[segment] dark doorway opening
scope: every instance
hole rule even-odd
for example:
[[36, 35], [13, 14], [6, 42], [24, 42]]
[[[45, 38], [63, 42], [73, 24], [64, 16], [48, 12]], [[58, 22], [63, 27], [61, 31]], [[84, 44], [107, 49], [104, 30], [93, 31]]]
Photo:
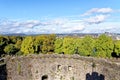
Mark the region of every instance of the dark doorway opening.
[[43, 75], [41, 80], [48, 80], [48, 75]]

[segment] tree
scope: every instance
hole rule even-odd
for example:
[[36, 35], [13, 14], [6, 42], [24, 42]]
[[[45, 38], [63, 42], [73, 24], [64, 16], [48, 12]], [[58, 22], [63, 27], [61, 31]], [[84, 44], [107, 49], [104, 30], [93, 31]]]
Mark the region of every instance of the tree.
[[4, 49], [7, 44], [8, 46], [8, 39], [5, 38], [5, 36], [0, 36], [0, 56], [4, 54], [5, 54]]
[[15, 46], [19, 51], [21, 48], [22, 40], [17, 40], [16, 44], [15, 42]]
[[62, 53], [63, 40], [63, 38], [57, 38], [55, 41], [55, 53]]
[[56, 35], [52, 34], [50, 35], [46, 35], [43, 42], [42, 48], [42, 52], [45, 53], [50, 52], [54, 52], [54, 47], [55, 49], [54, 44], [54, 43], [56, 39]]
[[46, 36], [44, 35], [39, 35], [34, 37], [34, 41], [35, 53], [37, 53], [37, 54], [41, 52], [42, 52], [43, 41], [45, 40]]
[[7, 45], [8, 44], [8, 40], [3, 36], [0, 36], [0, 47], [3, 47]]
[[15, 53], [19, 50], [16, 48], [15, 48], [14, 44], [9, 44], [4, 48], [4, 52], [7, 54], [12, 55], [17, 54]]
[[79, 54], [85, 56], [89, 56], [93, 54], [94, 46], [95, 41], [94, 40], [92, 37], [93, 36], [88, 36], [90, 35], [86, 36], [82, 39], [79, 50]]
[[119, 56], [120, 54], [120, 40], [116, 40], [118, 41], [115, 41], [115, 45], [114, 48], [117, 56]]
[[9, 40], [10, 43], [15, 44], [16, 44], [18, 40], [20, 41], [21, 40], [22, 42], [22, 37], [20, 36], [8, 36]]
[[76, 45], [75, 46], [76, 42], [75, 44], [75, 39], [71, 37], [65, 37], [63, 40], [62, 52], [64, 52], [66, 54], [74, 54], [75, 53]]
[[100, 35], [96, 42], [95, 47], [95, 54], [94, 55], [98, 57], [111, 57], [111, 54], [113, 51], [114, 46], [112, 38], [104, 34], [103, 34], [101, 35]]
[[27, 55], [32, 53], [32, 55], [35, 51], [34, 46], [34, 40], [32, 36], [26, 36], [21, 45], [21, 50], [19, 50], [25, 54], [23, 55]]

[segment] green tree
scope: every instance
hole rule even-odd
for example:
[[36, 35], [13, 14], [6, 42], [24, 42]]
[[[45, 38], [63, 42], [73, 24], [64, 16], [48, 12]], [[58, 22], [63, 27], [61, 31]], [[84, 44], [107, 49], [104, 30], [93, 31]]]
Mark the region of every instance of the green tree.
[[120, 53], [120, 40], [116, 40], [118, 41], [115, 41], [115, 46], [114, 47], [115, 51], [119, 57]]
[[0, 56], [4, 54], [5, 54], [4, 49], [7, 44], [8, 46], [8, 38], [7, 40], [5, 36], [0, 36]]
[[66, 54], [74, 54], [75, 52], [76, 46], [75, 39], [71, 37], [65, 37], [63, 40], [62, 52], [64, 52]]
[[8, 36], [9, 40], [9, 43], [15, 44], [17, 41], [17, 36]]
[[66, 36], [68, 37], [61, 38], [57, 38], [55, 42], [55, 51], [56, 53], [60, 53], [64, 52], [66, 54], [79, 54], [79, 50], [81, 47], [81, 39], [77, 37], [72, 37]]
[[95, 42], [93, 38], [91, 37], [93, 36], [88, 36], [90, 35], [86, 36], [82, 39], [82, 40], [80, 44], [79, 53], [79, 54], [84, 56], [88, 56], [92, 55], [94, 51], [93, 52], [94, 48], [94, 44]]
[[111, 57], [111, 54], [113, 51], [114, 46], [112, 38], [104, 34], [100, 35], [98, 39], [96, 41], [95, 47], [96, 51], [95, 49], [95, 54], [94, 55], [98, 57]]
[[62, 51], [63, 42], [63, 38], [57, 38], [55, 42], [55, 53], [61, 53]]
[[18, 40], [20, 41], [21, 40], [22, 42], [22, 37], [20, 36], [8, 36], [10, 43], [15, 44], [16, 44]]
[[46, 35], [44, 39], [42, 47], [42, 51], [43, 53], [54, 52], [54, 47], [55, 49], [54, 44], [54, 43], [56, 39], [56, 35], [54, 34], [50, 34], [52, 35]]
[[17, 40], [16, 44], [15, 42], [15, 46], [19, 51], [21, 48], [22, 40]]
[[3, 36], [0, 36], [0, 46], [3, 47], [7, 45], [8, 44], [8, 40]]
[[35, 53], [37, 53], [37, 54], [41, 52], [42, 52], [43, 41], [45, 40], [46, 36], [44, 35], [39, 35], [34, 37], [34, 41]]
[[9, 44], [4, 48], [4, 52], [7, 54], [12, 55], [16, 54], [17, 50], [18, 52], [17, 48], [15, 48], [14, 44]]
[[34, 40], [32, 36], [26, 36], [24, 40], [22, 42], [21, 46], [21, 50], [19, 50], [25, 54], [23, 55], [27, 55], [32, 53], [32, 55], [35, 51], [34, 46]]
[[81, 54], [81, 50], [82, 44], [81, 46], [82, 42], [82, 39], [80, 38], [76, 38], [74, 39], [75, 45], [75, 50], [74, 54], [78, 54], [81, 55], [80, 52]]

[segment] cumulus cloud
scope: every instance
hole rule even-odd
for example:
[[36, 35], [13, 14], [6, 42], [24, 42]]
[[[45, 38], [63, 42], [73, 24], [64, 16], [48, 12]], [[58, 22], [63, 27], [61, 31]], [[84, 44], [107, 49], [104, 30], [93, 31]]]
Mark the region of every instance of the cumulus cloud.
[[86, 22], [90, 24], [98, 24], [104, 22], [105, 20], [108, 16], [109, 15], [95, 15], [97, 16], [90, 17], [84, 20]]
[[111, 14], [114, 10], [110, 8], [93, 8], [89, 10], [82, 15], [83, 16], [85, 17], [84, 21], [86, 22], [84, 23], [93, 24], [99, 24], [103, 22], [107, 19], [109, 19], [107, 18], [111, 15], [110, 12]]
[[9, 20], [4, 20], [3, 22], [3, 19], [0, 23], [0, 31], [3, 32], [16, 33], [22, 33], [30, 31], [33, 31], [31, 29], [36, 26], [38, 26], [42, 23], [40, 21], [34, 20], [23, 21], [19, 21], [15, 20], [17, 21]]
[[97, 13], [104, 14], [113, 12], [113, 9], [109, 8], [93, 8], [89, 10], [82, 15], [82, 16], [86, 16], [91, 15], [95, 13]]
[[[84, 29], [85, 26], [84, 26], [83, 22], [82, 22], [78, 20], [74, 20], [68, 19], [62, 18], [64, 19], [58, 18], [60, 19], [56, 18], [58, 19], [54, 19], [52, 20], [47, 22], [48, 25], [45, 26], [44, 29], [45, 30], [48, 32], [49, 31], [50, 33], [50, 29], [52, 34], [52, 32], [59, 33], [68, 33], [75, 32], [79, 32]], [[47, 27], [47, 28], [46, 29], [46, 27]]]
[[30, 27], [30, 28], [41, 24], [41, 22], [36, 20], [31, 20], [20, 22], [22, 21], [18, 21], [6, 20], [8, 21], [4, 21], [0, 22], [0, 25], [3, 26], [8, 27], [6, 26], [17, 27]]
[[60, 18], [62, 19], [55, 18], [57, 19], [54, 19], [47, 21], [31, 20], [23, 21], [13, 21], [9, 20], [0, 22], [0, 32], [4, 32], [15, 33], [28, 33], [32, 34], [31, 33], [35, 34], [39, 33], [37, 34], [42, 33], [62, 33], [73, 32], [77, 32], [83, 30], [84, 26], [85, 27], [79, 20], [73, 21], [75, 20], [68, 19], [62, 18], [64, 19]]

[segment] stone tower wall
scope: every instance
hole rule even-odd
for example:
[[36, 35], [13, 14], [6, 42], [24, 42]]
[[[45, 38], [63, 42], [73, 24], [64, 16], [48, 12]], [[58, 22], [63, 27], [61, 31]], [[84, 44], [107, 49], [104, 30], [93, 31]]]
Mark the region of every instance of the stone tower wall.
[[[106, 59], [100, 59], [89, 57], [83, 57], [76, 55], [62, 55], [50, 54], [44, 55], [40, 54], [42, 55], [34, 55], [23, 57], [9, 57], [9, 59], [7, 59], [7, 64], [6, 62], [7, 70], [7, 80], [46, 80], [46, 79], [48, 80], [90, 80], [92, 77], [93, 79], [96, 78], [98, 80], [120, 80], [120, 65], [117, 64], [113, 62], [109, 61]], [[44, 79], [42, 79], [45, 76], [48, 78]]]

